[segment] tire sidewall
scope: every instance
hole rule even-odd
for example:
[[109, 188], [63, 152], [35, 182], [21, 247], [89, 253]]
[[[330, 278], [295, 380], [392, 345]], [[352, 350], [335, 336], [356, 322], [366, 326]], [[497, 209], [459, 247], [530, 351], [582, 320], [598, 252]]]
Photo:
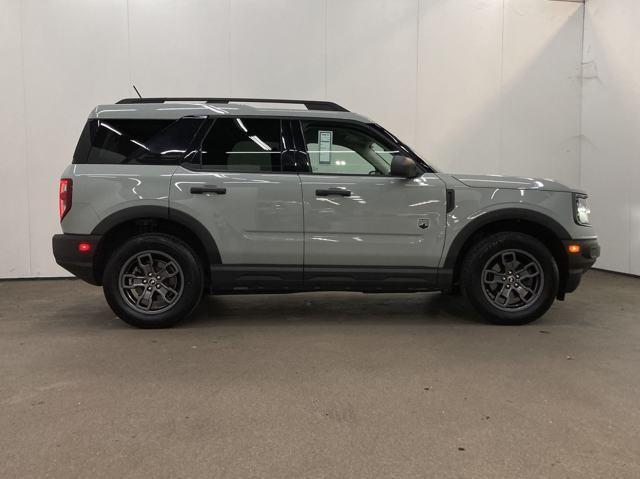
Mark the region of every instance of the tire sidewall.
[[[196, 255], [188, 245], [177, 238], [167, 235], [151, 233], [137, 236], [127, 241], [114, 252], [108, 260], [105, 269], [103, 279], [103, 288], [106, 300], [116, 315], [129, 324], [141, 328], [160, 328], [172, 326], [189, 315], [200, 301], [203, 291], [203, 272]], [[148, 315], [131, 308], [122, 296], [119, 286], [119, 279], [121, 268], [132, 256], [146, 250], [156, 250], [167, 254], [175, 259], [179, 264], [182, 270], [184, 283], [182, 295], [170, 309], [161, 313]]]
[[[538, 318], [546, 312], [555, 300], [558, 291], [559, 277], [558, 268], [553, 256], [545, 245], [531, 236], [520, 233], [500, 233], [484, 239], [471, 251], [465, 262], [462, 272], [461, 284], [465, 295], [469, 301], [486, 319], [497, 324], [515, 325], [528, 323]], [[533, 256], [540, 264], [544, 276], [544, 280], [540, 296], [528, 308], [517, 311], [505, 311], [495, 307], [486, 297], [483, 290], [482, 272], [486, 262], [495, 255], [504, 250], [510, 249], [522, 250]]]

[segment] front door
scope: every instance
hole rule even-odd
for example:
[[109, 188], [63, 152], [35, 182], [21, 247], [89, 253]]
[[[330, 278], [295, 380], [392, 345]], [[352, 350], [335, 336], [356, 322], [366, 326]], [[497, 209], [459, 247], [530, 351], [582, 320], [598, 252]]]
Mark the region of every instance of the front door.
[[427, 289], [435, 283], [437, 267], [442, 254], [446, 224], [446, 196], [445, 185], [435, 174], [425, 173], [411, 179], [388, 176], [393, 155], [398, 153], [393, 143], [368, 128], [346, 123], [319, 120], [301, 122], [308, 158], [308, 172], [300, 174], [304, 208], [304, 246], [305, 282], [310, 286], [331, 287], [331, 283], [339, 289], [360, 289], [370, 283], [374, 289]]
[[200, 150], [200, 160], [192, 167], [179, 167], [171, 179], [170, 208], [190, 215], [204, 225], [211, 235], [219, 251], [221, 264], [213, 266], [212, 277], [214, 290], [238, 290], [249, 289], [278, 290], [299, 287], [302, 276], [303, 250], [303, 225], [300, 180], [293, 165], [287, 165], [287, 148], [282, 139], [281, 120], [265, 118], [217, 118], [204, 140]]

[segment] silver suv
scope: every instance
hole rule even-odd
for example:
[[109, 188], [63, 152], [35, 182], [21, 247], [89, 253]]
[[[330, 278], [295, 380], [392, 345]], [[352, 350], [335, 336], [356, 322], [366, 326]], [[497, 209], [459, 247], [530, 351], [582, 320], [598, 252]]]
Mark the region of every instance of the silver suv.
[[224, 98], [148, 98], [124, 100], [93, 109], [80, 137], [73, 159], [60, 180], [60, 217], [63, 234], [53, 236], [53, 252], [59, 265], [91, 284], [102, 285], [109, 305], [126, 323], [143, 328], [167, 327], [190, 315], [204, 294], [277, 293], [326, 290], [381, 292], [460, 291], [487, 320], [501, 324], [524, 324], [542, 316], [556, 299], [576, 289], [582, 275], [599, 257], [599, 245], [590, 225], [586, 194], [547, 179], [439, 173], [394, 135], [372, 121], [331, 102]]

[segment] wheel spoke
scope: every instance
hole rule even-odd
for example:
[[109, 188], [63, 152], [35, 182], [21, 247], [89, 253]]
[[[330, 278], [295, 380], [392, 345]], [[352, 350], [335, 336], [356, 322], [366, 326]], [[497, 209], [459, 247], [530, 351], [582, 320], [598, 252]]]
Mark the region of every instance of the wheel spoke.
[[528, 264], [516, 271], [516, 273], [519, 277], [519, 279], [523, 279], [532, 278], [539, 275], [540, 271], [537, 264], [533, 262], [528, 263]]
[[155, 273], [160, 276], [162, 281], [171, 278], [175, 276], [179, 273], [179, 269], [174, 261], [168, 262]]
[[123, 282], [122, 286], [126, 289], [134, 289], [138, 287], [145, 287], [144, 281], [147, 279], [143, 276], [139, 276], [132, 274], [123, 274]]
[[[150, 252], [146, 252], [137, 256], [136, 260], [137, 260], [138, 264], [145, 274], [153, 273], [153, 258]], [[146, 259], [147, 260], [146, 264], [142, 259]]]
[[146, 277], [132, 274], [124, 274], [123, 277], [124, 280], [128, 280], [129, 279], [134, 280], [138, 280], [142, 281], [142, 280], [146, 279]]
[[[153, 297], [154, 292], [153, 290], [145, 289], [145, 290], [138, 298], [136, 302], [136, 305], [148, 311], [150, 310], [153, 303], [152, 297]], [[143, 305], [142, 302], [144, 300], [146, 301], [146, 305]]]
[[[508, 285], [503, 285], [500, 290], [496, 295], [495, 297], [495, 301], [500, 304], [504, 305], [508, 304], [510, 297], [511, 291], [512, 290], [506, 286]], [[504, 298], [504, 302], [500, 302], [499, 300], [501, 297]]]
[[522, 301], [523, 301], [528, 304], [529, 303], [533, 301], [536, 297], [536, 295], [533, 290], [521, 284], [518, 288], [515, 289], [515, 291]]
[[505, 272], [508, 271], [512, 271], [517, 263], [515, 252], [511, 251], [506, 251], [508, 252], [503, 252], [501, 255], [501, 259], [503, 267]]
[[[157, 291], [162, 297], [167, 304], [170, 304], [175, 301], [175, 299], [178, 295], [177, 291], [163, 284], [162, 284], [160, 288], [157, 289]], [[171, 294], [171, 297], [168, 297], [168, 294]]]
[[483, 271], [483, 280], [485, 284], [503, 284], [506, 282], [503, 278], [503, 274], [495, 271], [491, 269], [487, 269]]

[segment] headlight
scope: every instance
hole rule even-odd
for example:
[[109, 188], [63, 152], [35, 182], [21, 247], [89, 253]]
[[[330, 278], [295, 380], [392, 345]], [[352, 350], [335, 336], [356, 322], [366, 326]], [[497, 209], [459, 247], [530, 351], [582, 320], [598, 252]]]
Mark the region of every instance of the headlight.
[[587, 203], [587, 196], [583, 194], [574, 194], [574, 217], [577, 224], [589, 226], [590, 224], [590, 210]]

